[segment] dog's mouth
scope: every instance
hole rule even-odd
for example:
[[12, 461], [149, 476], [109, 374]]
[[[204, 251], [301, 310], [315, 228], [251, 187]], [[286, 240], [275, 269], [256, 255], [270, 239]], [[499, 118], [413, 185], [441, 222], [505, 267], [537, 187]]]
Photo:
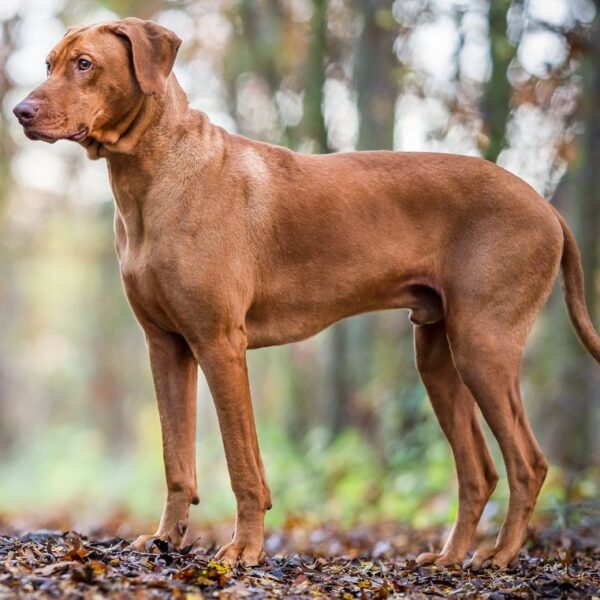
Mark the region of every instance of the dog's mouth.
[[85, 139], [88, 135], [89, 131], [87, 127], [84, 127], [69, 135], [59, 134], [52, 134], [30, 128], [24, 128], [25, 135], [31, 140], [42, 141], [49, 143], [53, 143], [61, 139], [64, 139], [79, 142]]
[[79, 142], [86, 138], [88, 134], [88, 128], [84, 127], [66, 139], [70, 139], [68, 140]]

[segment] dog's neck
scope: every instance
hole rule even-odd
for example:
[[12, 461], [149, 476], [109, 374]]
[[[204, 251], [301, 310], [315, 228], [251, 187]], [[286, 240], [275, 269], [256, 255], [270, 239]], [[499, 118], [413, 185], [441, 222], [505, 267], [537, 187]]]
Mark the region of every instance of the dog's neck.
[[[139, 106], [123, 117], [117, 127], [112, 125], [110, 141], [94, 141], [93, 146], [87, 146], [88, 153], [93, 158], [106, 157], [110, 180], [118, 211], [123, 220], [128, 239], [132, 242], [142, 239], [149, 223], [156, 224], [177, 209], [180, 190], [178, 183], [186, 172], [194, 172], [189, 163], [207, 162], [215, 147], [213, 134], [217, 128], [213, 127], [205, 113], [189, 109], [187, 97], [172, 73], [165, 91], [159, 98], [148, 96], [142, 98]], [[196, 132], [194, 139], [198, 140], [198, 131], [202, 132], [199, 145], [192, 142], [187, 134], [192, 121]]]

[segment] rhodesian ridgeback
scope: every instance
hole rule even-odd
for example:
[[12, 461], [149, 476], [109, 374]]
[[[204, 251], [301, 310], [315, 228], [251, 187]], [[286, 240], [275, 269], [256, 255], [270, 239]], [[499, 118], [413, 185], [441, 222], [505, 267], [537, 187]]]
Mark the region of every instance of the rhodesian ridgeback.
[[70, 29], [47, 57], [48, 78], [13, 110], [30, 139], [50, 142], [69, 138], [85, 147], [90, 158], [106, 158], [115, 204], [116, 249], [126, 295], [146, 336], [161, 422], [167, 489], [165, 506], [157, 532], [133, 542], [140, 549], [156, 536], [182, 547], [188, 526], [189, 505], [198, 503], [195, 463], [197, 365], [206, 376], [216, 407], [237, 509], [234, 539], [218, 551], [219, 559], [253, 565], [263, 560], [264, 515], [272, 503], [257, 440], [246, 365], [246, 350], [305, 339], [341, 319], [371, 310], [408, 308], [414, 328], [417, 367], [455, 458], [459, 489], [459, 515], [442, 551], [420, 555], [418, 564], [462, 565], [484, 507], [499, 478], [479, 423], [478, 406], [499, 444], [506, 466], [510, 492], [508, 511], [495, 545], [477, 550], [465, 567], [505, 566], [517, 557], [548, 466], [523, 411], [519, 387], [520, 364], [526, 337], [562, 266], [566, 304], [577, 334], [589, 352], [600, 362], [600, 341], [586, 309], [580, 253], [572, 233], [558, 212], [521, 179], [483, 159], [445, 154], [375, 151], [309, 156], [235, 135], [211, 124], [205, 113], [191, 109], [172, 69], [181, 40], [172, 32], [152, 22], [132, 18]]

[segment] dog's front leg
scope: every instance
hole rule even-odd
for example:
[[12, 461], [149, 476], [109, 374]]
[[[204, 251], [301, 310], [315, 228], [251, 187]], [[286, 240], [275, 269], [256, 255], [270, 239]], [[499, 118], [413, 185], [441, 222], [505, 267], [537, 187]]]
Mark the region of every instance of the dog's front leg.
[[146, 330], [146, 334], [154, 383], [156, 392], [162, 433], [163, 449], [167, 488], [167, 496], [159, 527], [154, 535], [140, 536], [133, 544], [134, 548], [141, 551], [145, 550], [148, 541], [157, 537], [170, 542], [175, 548], [180, 548], [183, 544], [188, 525], [189, 504], [198, 504], [195, 462], [197, 363], [187, 343], [182, 337], [159, 330]]
[[208, 382], [217, 411], [231, 483], [237, 502], [236, 526], [232, 541], [220, 550], [217, 557], [233, 564], [240, 560], [245, 566], [259, 564], [264, 556], [264, 514], [271, 506], [270, 493], [265, 480], [258, 444], [250, 394], [246, 361], [246, 342], [244, 334], [238, 331], [214, 341], [200, 353], [199, 362]]

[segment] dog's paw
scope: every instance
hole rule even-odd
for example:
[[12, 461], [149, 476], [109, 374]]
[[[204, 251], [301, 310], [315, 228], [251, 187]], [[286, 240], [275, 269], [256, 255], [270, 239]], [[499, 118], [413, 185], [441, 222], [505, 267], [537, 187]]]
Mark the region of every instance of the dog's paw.
[[234, 567], [239, 562], [244, 567], [256, 566], [262, 563], [265, 558], [265, 554], [262, 545], [247, 544], [242, 545], [231, 542], [221, 548], [216, 555], [216, 560], [221, 560]]
[[441, 556], [441, 554], [430, 552], [425, 552], [417, 556], [416, 561], [417, 566], [424, 566], [433, 565], [437, 559]]
[[141, 535], [135, 540], [131, 543], [129, 547], [133, 550], [139, 552], [150, 552], [153, 543], [156, 538], [156, 535]]
[[497, 569], [503, 569], [515, 564], [518, 560], [518, 552], [509, 551], [505, 549], [493, 547], [486, 547], [477, 550], [471, 559], [467, 560], [463, 565], [463, 569], [476, 571], [482, 569], [488, 568]]
[[441, 567], [453, 567], [460, 566], [462, 563], [463, 557], [452, 553], [435, 553], [427, 552], [419, 555], [416, 560], [417, 566], [422, 566], [433, 565]]

